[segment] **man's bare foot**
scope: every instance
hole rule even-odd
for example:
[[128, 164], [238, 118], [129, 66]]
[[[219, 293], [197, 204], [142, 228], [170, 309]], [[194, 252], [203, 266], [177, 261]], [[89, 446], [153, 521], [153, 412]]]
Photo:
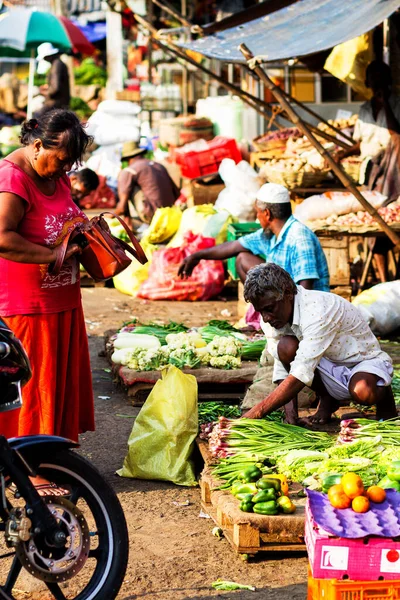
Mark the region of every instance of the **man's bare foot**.
[[312, 415], [306, 419], [310, 424], [315, 424], [324, 425], [328, 423], [332, 420], [332, 415], [339, 407], [339, 403], [330, 396], [321, 397], [319, 405], [317, 411]]
[[298, 410], [297, 397], [296, 397], [285, 405], [284, 407], [285, 417], [284, 422], [288, 424], [297, 425], [298, 423]]

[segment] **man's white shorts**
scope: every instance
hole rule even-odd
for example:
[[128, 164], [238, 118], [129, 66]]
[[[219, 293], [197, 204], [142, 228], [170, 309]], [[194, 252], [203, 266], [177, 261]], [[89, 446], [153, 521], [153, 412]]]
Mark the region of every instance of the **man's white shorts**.
[[350, 368], [346, 366], [336, 364], [323, 357], [320, 362], [317, 368], [323, 383], [331, 396], [338, 400], [342, 400], [349, 399], [351, 396], [348, 390], [350, 381], [353, 375], [360, 372], [372, 373], [378, 377], [377, 386], [390, 386], [392, 381], [393, 369], [391, 362], [378, 359], [365, 360]]

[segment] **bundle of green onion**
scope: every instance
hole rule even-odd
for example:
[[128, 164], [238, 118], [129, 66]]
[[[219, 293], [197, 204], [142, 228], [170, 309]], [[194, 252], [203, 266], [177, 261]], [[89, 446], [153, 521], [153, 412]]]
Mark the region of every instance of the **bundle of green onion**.
[[223, 458], [234, 455], [251, 454], [260, 455], [269, 459], [274, 459], [291, 450], [302, 449], [322, 451], [333, 445], [334, 439], [329, 434], [322, 432], [310, 431], [297, 426], [260, 419], [245, 419], [229, 420], [222, 417], [210, 436], [209, 447], [213, 456]]
[[384, 421], [379, 421], [360, 418], [358, 419], [341, 420], [341, 429], [338, 438], [338, 443], [344, 443], [353, 442], [357, 440], [372, 441], [382, 443], [385, 447], [390, 446], [400, 446], [400, 418], [395, 418]]

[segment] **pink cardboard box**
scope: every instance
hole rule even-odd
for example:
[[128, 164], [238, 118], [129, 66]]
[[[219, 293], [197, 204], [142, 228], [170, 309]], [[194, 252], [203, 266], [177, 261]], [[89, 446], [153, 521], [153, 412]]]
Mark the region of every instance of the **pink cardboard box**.
[[390, 538], [369, 537], [357, 539], [349, 539], [333, 536], [319, 527], [314, 521], [307, 501], [306, 509], [305, 530], [305, 540], [313, 578], [319, 579], [347, 579], [363, 581], [382, 580], [400, 580], [400, 542]]

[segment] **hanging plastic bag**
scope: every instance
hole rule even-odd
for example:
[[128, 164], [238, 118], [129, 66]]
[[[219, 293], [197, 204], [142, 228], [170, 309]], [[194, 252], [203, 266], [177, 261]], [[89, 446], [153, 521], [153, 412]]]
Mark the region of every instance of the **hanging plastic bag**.
[[177, 367], [171, 366], [162, 371], [162, 379], [157, 382], [142, 408], [134, 424], [128, 443], [128, 453], [124, 461], [123, 467], [117, 472], [120, 476], [144, 479], [171, 481], [177, 485], [196, 486], [196, 482], [193, 463], [191, 458], [194, 442], [198, 432], [197, 382], [195, 376], [183, 374]]
[[142, 239], [141, 241], [141, 245], [149, 261], [143, 265], [136, 261], [132, 261], [130, 265], [123, 271], [113, 278], [114, 285], [117, 290], [122, 293], [135, 297], [137, 296], [139, 289], [143, 282], [147, 280], [153, 253], [157, 250], [158, 246], [151, 244], [146, 240]]
[[215, 238], [208, 238], [188, 232], [184, 236], [182, 246], [178, 248], [167, 247], [154, 252], [147, 279], [139, 288], [138, 297], [153, 300], [170, 300], [187, 301], [206, 300], [221, 293], [224, 286], [225, 275], [222, 260], [201, 260], [194, 269], [190, 277], [182, 279], [178, 276], [178, 269], [184, 258], [202, 249], [211, 247], [215, 245]]
[[178, 230], [182, 216], [182, 211], [176, 205], [171, 207], [158, 208], [154, 214], [149, 227], [142, 240], [146, 240], [152, 244], [157, 244], [165, 241], [171, 238]]

